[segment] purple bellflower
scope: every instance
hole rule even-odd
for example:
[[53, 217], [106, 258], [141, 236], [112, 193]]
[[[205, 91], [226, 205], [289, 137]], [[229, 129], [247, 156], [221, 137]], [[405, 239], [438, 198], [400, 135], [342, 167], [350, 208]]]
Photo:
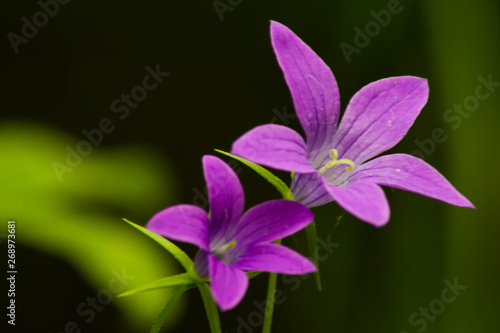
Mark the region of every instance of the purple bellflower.
[[375, 226], [382, 226], [388, 222], [390, 214], [389, 206], [381, 185], [407, 190], [458, 206], [475, 207], [462, 195], [435, 169], [420, 159], [404, 154], [394, 154], [373, 158], [396, 145], [406, 134], [427, 101], [428, 95], [428, 85], [425, 79], [409, 76], [387, 78], [368, 84], [353, 96], [338, 127], [340, 100], [337, 84], [332, 72], [317, 54], [288, 28], [278, 22], [271, 22], [271, 38], [274, 51], [291, 93], [296, 113], [306, 135], [306, 142], [296, 131], [284, 126], [271, 124], [255, 127], [233, 143], [231, 152], [253, 162], [284, 171], [296, 172], [291, 187], [294, 199], [310, 208], [334, 201], [354, 216]]
[[249, 280], [244, 270], [273, 272], [287, 274], [304, 274], [316, 271], [315, 265], [303, 256], [286, 247], [272, 242], [295, 233], [311, 223], [314, 217], [308, 208], [297, 202], [286, 200], [273, 200], [257, 205], [243, 214], [244, 202], [243, 189], [237, 176], [229, 166], [217, 157], [205, 155], [202, 160], [210, 204], [210, 215], [198, 206], [182, 204], [167, 208], [153, 216], [147, 225], [148, 229], [165, 237], [195, 245], [200, 248], [194, 262], [196, 270], [200, 276], [209, 278], [211, 291], [215, 301], [223, 311], [232, 309], [241, 301], [248, 287]]

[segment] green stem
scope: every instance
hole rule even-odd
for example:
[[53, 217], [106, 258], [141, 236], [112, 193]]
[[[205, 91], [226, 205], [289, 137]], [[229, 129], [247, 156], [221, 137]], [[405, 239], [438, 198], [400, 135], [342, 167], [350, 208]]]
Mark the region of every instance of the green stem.
[[202, 297], [205, 308], [209, 322], [211, 333], [221, 333], [221, 326], [220, 322], [218, 309], [211, 295], [209, 287], [207, 283], [199, 283], [197, 285], [199, 290]]
[[[275, 296], [277, 281], [277, 273], [270, 273], [269, 276], [268, 288], [267, 293], [265, 310], [264, 315], [264, 320], [262, 333], [271, 333], [272, 319], [273, 319], [275, 300]], [[281, 240], [274, 242], [277, 244], [281, 244]]]
[[160, 330], [161, 326], [163, 323], [167, 314], [172, 307], [177, 301], [184, 292], [188, 289], [190, 289], [190, 287], [184, 286], [180, 286], [175, 289], [175, 291], [171, 297], [168, 301], [163, 309], [160, 313], [155, 320], [153, 325], [150, 331], [150, 333], [158, 333]]
[[317, 287], [320, 292], [322, 289], [320, 275], [318, 253], [318, 240], [316, 227], [315, 220], [305, 228], [306, 234], [309, 252], [310, 258], [317, 267], [317, 272], [314, 273], [315, 278]]

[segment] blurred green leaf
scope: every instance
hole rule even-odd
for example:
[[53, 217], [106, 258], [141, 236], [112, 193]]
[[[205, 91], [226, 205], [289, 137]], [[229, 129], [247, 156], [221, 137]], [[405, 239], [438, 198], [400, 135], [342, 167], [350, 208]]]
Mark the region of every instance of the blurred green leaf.
[[[51, 129], [32, 124], [12, 123], [0, 125], [0, 183], [2, 187], [0, 194], [0, 217], [4, 222], [11, 218], [17, 221], [17, 242], [62, 259], [71, 264], [95, 290], [106, 289], [116, 274], [125, 274], [131, 278], [123, 284], [123, 289], [136, 287], [165, 276], [176, 274], [179, 268], [161, 249], [122, 222], [120, 217], [127, 216], [147, 218], [170, 203], [174, 185], [165, 161], [158, 159], [157, 155], [143, 147], [106, 148], [94, 146], [88, 156], [81, 156], [80, 162], [71, 164], [70, 171], [58, 176], [53, 167], [54, 162], [67, 165], [68, 149], [75, 149], [82, 138], [69, 137]], [[113, 304], [123, 311], [131, 324], [139, 328], [149, 327], [153, 314], [164, 306], [165, 297], [173, 293], [166, 289], [160, 293], [141, 294], [132, 302], [126, 299], [114, 299]], [[7, 228], [3, 222], [0, 228]]]

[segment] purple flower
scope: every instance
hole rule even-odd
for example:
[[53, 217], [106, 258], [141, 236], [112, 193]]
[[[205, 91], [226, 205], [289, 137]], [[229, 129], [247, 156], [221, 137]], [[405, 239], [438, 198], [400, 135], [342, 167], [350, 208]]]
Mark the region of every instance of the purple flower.
[[455, 205], [474, 208], [472, 204], [451, 185], [440, 173], [420, 159], [404, 154], [396, 154], [373, 158], [396, 145], [405, 135], [426, 103], [428, 96], [428, 85], [425, 79], [409, 76], [386, 78], [367, 85], [354, 95], [347, 107], [341, 122], [337, 127], [340, 107], [339, 91], [334, 77], [328, 66], [316, 55], [314, 51], [285, 26], [276, 22], [271, 22], [271, 37], [273, 47], [291, 93], [297, 115], [306, 135], [306, 142], [295, 130], [279, 125], [265, 125], [254, 128], [234, 142], [231, 152], [253, 162], [281, 170], [296, 172], [291, 188], [295, 200], [310, 207], [322, 205], [334, 200], [343, 208], [358, 218], [376, 226], [381, 226], [388, 222], [390, 214], [389, 206], [381, 185], [407, 190]]
[[202, 277], [208, 277], [211, 281], [211, 291], [215, 301], [223, 311], [232, 309], [241, 301], [248, 287], [248, 278], [244, 270], [266, 271], [287, 274], [304, 274], [316, 271], [315, 265], [303, 256], [286, 247], [272, 242], [290, 235], [302, 229], [312, 222], [314, 216], [308, 208], [297, 202], [285, 200], [274, 200], [257, 205], [243, 214], [244, 202], [243, 190], [238, 178], [232, 169], [219, 158], [212, 156], [204, 156], [202, 161], [210, 202], [210, 216], [200, 207], [192, 205], [178, 205], [167, 208], [153, 216], [146, 226], [150, 230], [165, 237], [199, 246], [200, 250], [195, 259], [195, 268]]

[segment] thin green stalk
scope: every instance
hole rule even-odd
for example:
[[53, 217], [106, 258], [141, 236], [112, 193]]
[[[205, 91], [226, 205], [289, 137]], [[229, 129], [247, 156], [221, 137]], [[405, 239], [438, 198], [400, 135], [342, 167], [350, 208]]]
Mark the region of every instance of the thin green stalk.
[[[262, 333], [271, 333], [272, 319], [273, 319], [275, 300], [275, 296], [277, 281], [277, 273], [270, 273], [269, 276], [268, 288], [267, 293], [265, 310], [264, 315], [264, 320]], [[274, 242], [277, 244], [281, 244], [281, 240]]]
[[313, 262], [317, 268], [317, 272], [314, 273], [315, 278], [317, 287], [320, 292], [322, 289], [320, 276], [319, 263], [318, 240], [316, 226], [315, 221], [314, 221], [305, 228], [306, 233], [308, 246], [310, 258]]
[[211, 295], [209, 287], [207, 283], [200, 283], [197, 285], [203, 300], [203, 301], [209, 322], [211, 333], [221, 333], [221, 326], [220, 322], [218, 309]]
[[175, 291], [162, 310], [155, 320], [153, 325], [150, 331], [150, 333], [158, 333], [164, 321], [167, 314], [172, 307], [177, 301], [184, 292], [188, 289], [190, 289], [190, 287], [184, 286], [180, 286], [175, 289]]

